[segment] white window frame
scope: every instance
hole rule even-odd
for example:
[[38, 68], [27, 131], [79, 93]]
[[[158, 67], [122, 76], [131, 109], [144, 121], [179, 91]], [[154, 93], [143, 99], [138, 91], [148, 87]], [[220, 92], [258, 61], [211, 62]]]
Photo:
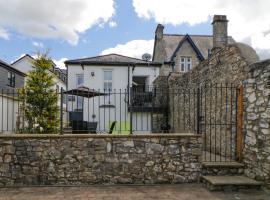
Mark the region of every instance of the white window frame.
[[[84, 74], [76, 74], [76, 87], [78, 88], [79, 86], [83, 86], [84, 82]], [[76, 96], [76, 99], [77, 109], [83, 109], [84, 102], [84, 98], [80, 96]], [[82, 83], [78, 83], [79, 77], [83, 78], [82, 79]]]
[[[105, 69], [104, 71], [103, 69], [103, 88], [104, 92], [108, 92], [106, 93], [111, 92], [112, 92], [113, 86], [113, 70], [109, 69]], [[105, 77], [105, 73], [107, 72], [111, 72], [111, 80], [107, 79], [106, 81]], [[105, 84], [107, 83], [111, 83], [111, 90], [107, 91], [105, 88]]]
[[180, 71], [183, 72], [187, 72], [191, 70], [192, 68], [192, 59], [191, 57], [187, 57], [181, 56], [180, 59]]
[[[82, 86], [84, 83], [84, 74], [76, 74], [76, 87]], [[82, 83], [79, 84], [78, 81], [79, 83], [78, 79], [79, 81], [79, 77], [83, 78], [82, 79]]]
[[[113, 70], [111, 69], [103, 69], [103, 91], [106, 93], [112, 93], [113, 91]], [[113, 99], [112, 95], [106, 95], [104, 100], [105, 100], [104, 104], [108, 105], [112, 105], [113, 103]], [[105, 73], [107, 72], [111, 72], [111, 79], [105, 79]], [[105, 89], [105, 84], [109, 84], [107, 83], [111, 83], [111, 90], [109, 90]]]

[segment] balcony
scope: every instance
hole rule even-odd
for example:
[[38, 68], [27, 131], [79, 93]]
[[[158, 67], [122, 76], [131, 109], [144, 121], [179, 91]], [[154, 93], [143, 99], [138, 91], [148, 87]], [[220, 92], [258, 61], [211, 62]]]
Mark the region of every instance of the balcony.
[[142, 92], [134, 91], [133, 90], [131, 94], [130, 98], [131, 97], [130, 101], [131, 103], [128, 107], [128, 111], [131, 112], [146, 112], [163, 113], [167, 111], [167, 107], [166, 103], [156, 103], [157, 101], [157, 97], [154, 91]]

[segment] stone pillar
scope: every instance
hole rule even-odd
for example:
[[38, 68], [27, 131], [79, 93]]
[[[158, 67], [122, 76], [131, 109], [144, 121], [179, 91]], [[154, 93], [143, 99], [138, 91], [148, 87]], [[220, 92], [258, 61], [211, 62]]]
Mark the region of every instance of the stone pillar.
[[228, 40], [227, 27], [228, 21], [226, 15], [214, 15], [213, 22], [212, 21], [213, 29], [213, 47], [212, 51], [213, 53], [217, 50], [221, 48], [222, 48], [227, 45]]

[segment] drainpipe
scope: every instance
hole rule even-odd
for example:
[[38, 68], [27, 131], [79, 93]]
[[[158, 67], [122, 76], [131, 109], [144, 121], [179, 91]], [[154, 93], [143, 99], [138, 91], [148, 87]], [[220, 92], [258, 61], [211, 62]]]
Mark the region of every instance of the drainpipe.
[[132, 90], [130, 90], [130, 64], [128, 64], [128, 91], [127, 89], [128, 95], [128, 106], [130, 110], [130, 134], [132, 134], [132, 128], [133, 130], [132, 121], [132, 103], [130, 103], [130, 99], [132, 98], [130, 98]]

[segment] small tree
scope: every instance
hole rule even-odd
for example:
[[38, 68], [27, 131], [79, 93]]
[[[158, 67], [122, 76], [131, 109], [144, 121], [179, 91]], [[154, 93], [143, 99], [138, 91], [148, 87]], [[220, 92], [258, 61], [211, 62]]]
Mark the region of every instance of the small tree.
[[26, 131], [30, 133], [56, 133], [59, 129], [59, 108], [57, 104], [58, 99], [58, 95], [54, 87], [54, 75], [48, 71], [51, 69], [52, 63], [51, 59], [47, 57], [47, 54], [38, 54], [38, 56], [33, 63], [33, 70], [28, 73], [25, 87], [19, 91], [22, 100], [24, 101], [23, 106], [25, 118], [27, 125]]

